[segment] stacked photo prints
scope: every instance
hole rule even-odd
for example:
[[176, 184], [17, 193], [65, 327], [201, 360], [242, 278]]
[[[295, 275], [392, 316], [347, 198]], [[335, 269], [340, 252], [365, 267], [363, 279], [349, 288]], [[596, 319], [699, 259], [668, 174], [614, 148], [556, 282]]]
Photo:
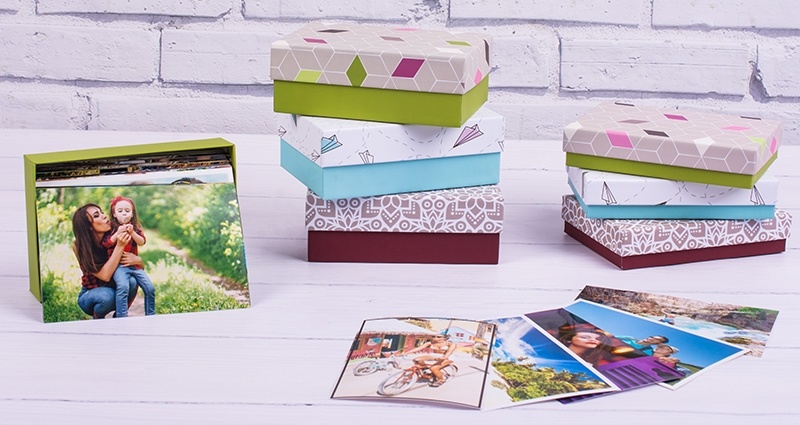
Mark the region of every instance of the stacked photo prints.
[[587, 286], [572, 303], [560, 308], [498, 319], [474, 320], [443, 318], [397, 317], [365, 320], [354, 340], [331, 398], [338, 399], [370, 399], [433, 402], [487, 410], [552, 400], [565, 404], [652, 385], [676, 389], [713, 367], [745, 354], [760, 356], [778, 312], [767, 309], [697, 301], [661, 295]]
[[153, 145], [152, 150], [127, 148], [95, 150], [26, 156], [26, 176], [32, 180], [27, 188], [29, 226], [35, 224], [34, 238], [29, 241], [31, 256], [31, 289], [42, 301], [44, 322], [52, 322], [247, 308], [250, 303], [242, 231], [234, 173], [233, 145], [220, 138], [204, 141], [177, 142]]

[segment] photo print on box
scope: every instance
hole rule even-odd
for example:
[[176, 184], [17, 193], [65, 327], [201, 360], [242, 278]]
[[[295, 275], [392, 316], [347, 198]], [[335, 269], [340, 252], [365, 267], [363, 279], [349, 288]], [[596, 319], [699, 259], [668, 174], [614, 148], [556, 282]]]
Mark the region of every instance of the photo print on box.
[[53, 322], [246, 308], [250, 303], [241, 224], [230, 147], [220, 147], [41, 164], [36, 167], [35, 199], [39, 269], [44, 322]]

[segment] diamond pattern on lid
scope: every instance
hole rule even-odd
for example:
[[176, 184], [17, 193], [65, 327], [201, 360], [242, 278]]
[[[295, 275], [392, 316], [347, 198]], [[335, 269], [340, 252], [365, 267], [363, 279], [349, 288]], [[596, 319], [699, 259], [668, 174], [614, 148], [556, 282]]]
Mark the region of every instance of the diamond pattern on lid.
[[701, 156], [703, 156], [707, 150], [712, 144], [716, 143], [712, 138], [708, 137], [704, 137], [704, 138], [694, 140], [694, 142]]
[[648, 122], [650, 121], [643, 120], [633, 119], [630, 119], [621, 121], [618, 122], [624, 123], [635, 124], [639, 124]]
[[689, 120], [685, 117], [681, 115], [673, 114], [665, 114], [667, 113], [663, 114], [666, 118], [673, 120], [687, 121]]
[[649, 135], [653, 136], [668, 137], [669, 137], [666, 132], [655, 130], [650, 130], [644, 129], [643, 131]]
[[328, 43], [323, 39], [309, 38], [303, 38], [303, 40], [309, 43], [326, 44]]
[[470, 44], [464, 41], [448, 41], [446, 42], [452, 45], [465, 46], [471, 46]]
[[316, 32], [326, 33], [330, 33], [335, 34], [345, 32], [349, 31], [348, 30], [342, 29], [327, 29], [323, 30], [320, 30]]
[[771, 153], [774, 154], [777, 149], [778, 143], [778, 141], [776, 137], [774, 135], [771, 140], [769, 148]]
[[474, 79], [474, 83], [477, 85], [482, 80], [483, 76], [483, 75], [479, 69], [475, 71], [477, 72], [476, 73]]
[[322, 73], [321, 71], [307, 70], [301, 70], [295, 79], [295, 81], [300, 82], [316, 83]]
[[360, 87], [363, 82], [367, 77], [367, 73], [359, 57], [357, 55], [351, 64], [348, 68], [346, 74], [352, 86], [356, 87]]
[[620, 131], [611, 130], [607, 130], [606, 133], [612, 146], [632, 149], [633, 146], [627, 133]]
[[425, 61], [421, 59], [403, 58], [398, 64], [392, 74], [393, 77], [398, 77], [413, 78], [417, 73]]
[[404, 41], [403, 39], [399, 37], [387, 36], [381, 36], [382, 39], [388, 41]]

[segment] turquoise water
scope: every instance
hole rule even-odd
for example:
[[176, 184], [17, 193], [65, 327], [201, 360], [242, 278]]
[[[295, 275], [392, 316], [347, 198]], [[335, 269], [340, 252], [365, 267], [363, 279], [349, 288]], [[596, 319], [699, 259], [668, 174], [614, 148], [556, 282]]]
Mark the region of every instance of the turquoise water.
[[[753, 341], [758, 341], [766, 343], [768, 337], [768, 333], [754, 330], [739, 329], [732, 327], [709, 322], [698, 321], [685, 317], [674, 317], [674, 326], [706, 337], [717, 339], [728, 337], [742, 337], [747, 338]], [[663, 316], [647, 316], [653, 319], [660, 320]]]

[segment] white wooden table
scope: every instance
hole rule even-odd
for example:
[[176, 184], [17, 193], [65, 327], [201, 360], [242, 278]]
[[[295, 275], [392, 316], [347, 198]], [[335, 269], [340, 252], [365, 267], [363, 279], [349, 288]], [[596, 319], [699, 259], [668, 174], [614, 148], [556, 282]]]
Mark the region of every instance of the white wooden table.
[[[247, 424], [400, 423], [538, 423], [672, 423], [797, 423], [800, 409], [800, 236], [790, 237], [785, 254], [622, 271], [564, 234], [560, 213], [560, 196], [568, 191], [560, 141], [506, 141], [500, 185], [506, 197], [506, 218], [498, 266], [379, 264], [316, 264], [305, 261], [304, 187], [278, 166], [278, 138], [260, 135], [234, 135], [0, 130], [0, 411], [0, 424], [43, 423], [138, 423]], [[423, 316], [485, 319], [504, 317], [567, 305], [585, 284], [660, 293], [689, 298], [776, 309], [781, 311], [763, 358], [743, 357], [715, 368], [677, 391], [651, 387], [570, 405], [549, 402], [487, 412], [386, 402], [330, 400], [329, 396], [341, 370], [351, 342], [363, 319], [390, 316]], [[28, 291], [22, 154], [117, 145], [193, 139], [222, 136], [237, 145], [239, 193], [253, 306], [245, 310], [50, 324], [41, 323], [41, 306]], [[781, 181], [781, 206], [800, 218], [800, 147], [783, 147], [773, 169]]]

